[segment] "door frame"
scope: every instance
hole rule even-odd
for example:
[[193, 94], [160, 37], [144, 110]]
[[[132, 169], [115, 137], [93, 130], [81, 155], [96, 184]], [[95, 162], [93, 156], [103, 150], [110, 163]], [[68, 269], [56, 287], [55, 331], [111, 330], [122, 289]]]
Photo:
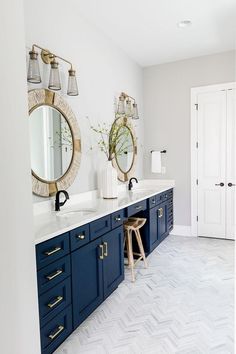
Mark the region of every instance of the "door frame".
[[198, 206], [197, 183], [196, 183], [198, 176], [198, 151], [197, 147], [198, 133], [197, 110], [196, 106], [197, 102], [197, 97], [199, 93], [203, 93], [221, 90], [226, 90], [236, 88], [236, 82], [231, 82], [225, 83], [220, 84], [203, 86], [191, 88], [191, 148], [191, 236], [198, 236], [198, 227], [197, 218]]

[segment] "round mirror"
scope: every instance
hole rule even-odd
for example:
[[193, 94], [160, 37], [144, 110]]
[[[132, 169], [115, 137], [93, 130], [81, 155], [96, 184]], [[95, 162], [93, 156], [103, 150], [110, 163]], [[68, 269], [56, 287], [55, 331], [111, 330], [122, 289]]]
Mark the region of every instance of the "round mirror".
[[54, 195], [59, 190], [68, 188], [73, 182], [79, 169], [81, 156], [81, 147], [80, 132], [76, 118], [70, 107], [63, 97], [56, 93], [46, 89], [30, 90], [28, 94], [29, 112], [29, 126], [30, 132], [31, 154], [32, 184], [33, 192], [38, 195], [46, 197]]
[[73, 151], [73, 143], [71, 130], [69, 124], [61, 113], [56, 109], [47, 105], [43, 105], [33, 110], [30, 114], [30, 118], [29, 122], [30, 130], [31, 156], [31, 167], [34, 174], [44, 181], [54, 181], [60, 178], [65, 174], [69, 167], [72, 159]]
[[116, 161], [120, 169], [123, 173], [127, 173], [130, 169], [132, 166], [135, 154], [134, 155], [134, 150], [133, 137], [131, 131], [128, 126], [121, 125], [118, 130], [117, 133], [120, 137], [120, 138], [117, 143], [115, 149], [115, 155]]
[[120, 117], [122, 118], [117, 118], [114, 122], [110, 132], [110, 141], [115, 143], [113, 163], [113, 165], [116, 169], [118, 174], [118, 179], [121, 181], [126, 181], [133, 176], [134, 173], [137, 154], [137, 146], [135, 134], [133, 127], [129, 118], [125, 117]]

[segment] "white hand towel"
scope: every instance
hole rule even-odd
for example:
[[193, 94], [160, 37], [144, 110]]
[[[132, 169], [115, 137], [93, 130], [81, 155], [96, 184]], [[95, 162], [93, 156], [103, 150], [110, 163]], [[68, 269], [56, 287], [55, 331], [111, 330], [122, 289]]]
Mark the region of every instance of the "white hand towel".
[[151, 169], [152, 173], [161, 173], [162, 168], [161, 163], [161, 152], [159, 151], [153, 151], [151, 154]]

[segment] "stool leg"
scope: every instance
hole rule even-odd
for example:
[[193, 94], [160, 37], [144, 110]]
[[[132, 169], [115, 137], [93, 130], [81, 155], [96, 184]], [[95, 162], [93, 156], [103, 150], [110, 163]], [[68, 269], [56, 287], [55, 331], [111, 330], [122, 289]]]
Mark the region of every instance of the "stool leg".
[[145, 268], [147, 268], [147, 263], [145, 254], [142, 242], [141, 236], [139, 230], [136, 230], [135, 233], [137, 241], [139, 247], [140, 253], [142, 257], [144, 262]]
[[130, 231], [132, 230], [128, 231], [127, 243], [128, 249], [127, 248], [128, 256], [129, 263], [131, 270], [131, 274], [132, 282], [134, 282], [135, 281], [134, 268], [133, 249], [132, 251], [132, 231]]

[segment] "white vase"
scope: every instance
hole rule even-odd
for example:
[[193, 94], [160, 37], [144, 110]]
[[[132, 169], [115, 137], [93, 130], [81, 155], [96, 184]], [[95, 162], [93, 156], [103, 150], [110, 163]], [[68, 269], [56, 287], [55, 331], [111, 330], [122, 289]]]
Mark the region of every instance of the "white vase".
[[118, 188], [117, 177], [117, 173], [116, 169], [112, 166], [112, 161], [106, 161], [105, 165], [101, 171], [100, 177], [101, 187], [101, 193], [103, 198], [106, 199], [114, 199], [118, 197]]

